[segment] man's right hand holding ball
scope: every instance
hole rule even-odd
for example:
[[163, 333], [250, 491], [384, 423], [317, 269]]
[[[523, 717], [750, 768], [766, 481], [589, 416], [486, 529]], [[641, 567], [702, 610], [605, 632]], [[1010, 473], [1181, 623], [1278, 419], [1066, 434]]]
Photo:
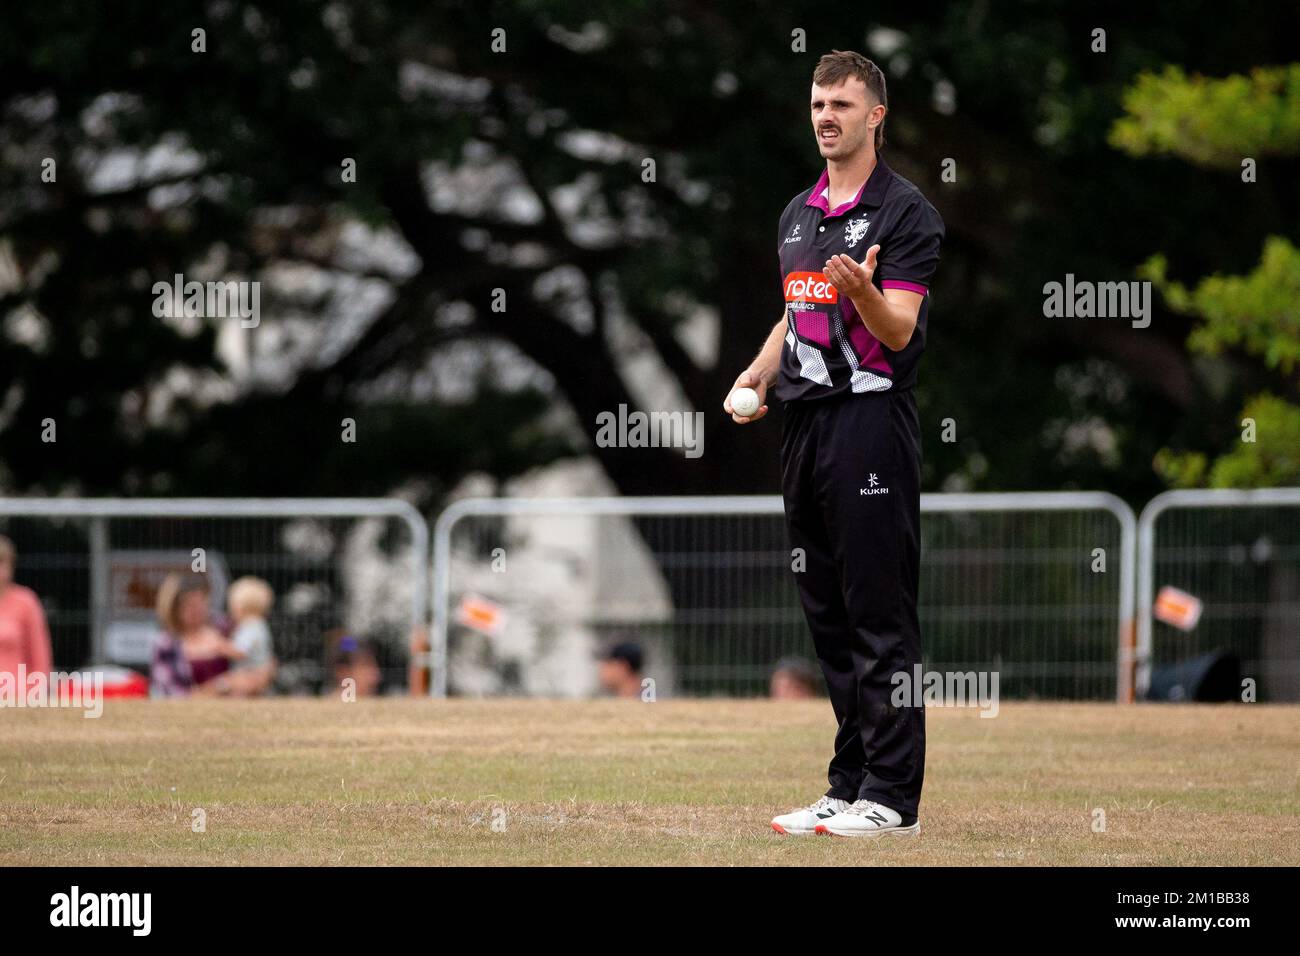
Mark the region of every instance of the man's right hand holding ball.
[[[762, 376], [755, 372], [747, 369], [736, 379], [723, 404], [724, 411], [732, 417], [733, 421], [739, 424], [744, 424], [759, 420], [767, 414], [768, 410], [766, 399], [767, 385], [764, 381]], [[752, 389], [757, 393], [759, 405], [758, 409], [747, 416], [738, 413], [732, 404], [732, 394], [739, 388], [747, 388]]]

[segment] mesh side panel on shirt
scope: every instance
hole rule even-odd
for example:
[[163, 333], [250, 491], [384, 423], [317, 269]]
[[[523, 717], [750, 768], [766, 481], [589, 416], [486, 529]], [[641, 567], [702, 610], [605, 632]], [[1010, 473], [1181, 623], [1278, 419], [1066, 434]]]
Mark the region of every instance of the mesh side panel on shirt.
[[851, 369], [850, 388], [852, 392], [857, 393], [889, 390], [892, 385], [892, 380], [858, 368], [859, 361], [847, 339], [843, 327], [842, 321], [837, 317], [835, 321], [834, 333], [840, 349]]
[[786, 343], [792, 348], [800, 364], [800, 376], [821, 385], [830, 387], [832, 383], [825, 361], [820, 351], [797, 339], [792, 332], [787, 332]]

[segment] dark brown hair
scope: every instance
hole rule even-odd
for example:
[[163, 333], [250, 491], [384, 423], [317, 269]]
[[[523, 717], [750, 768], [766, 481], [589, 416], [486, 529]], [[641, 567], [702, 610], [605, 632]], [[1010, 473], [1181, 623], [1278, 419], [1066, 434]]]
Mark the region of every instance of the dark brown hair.
[[[881, 70], [874, 62], [855, 52], [834, 50], [820, 58], [813, 74], [813, 84], [824, 87], [834, 87], [851, 77], [856, 77], [862, 81], [868, 91], [878, 104], [888, 107], [885, 76]], [[874, 140], [877, 150], [884, 145], [884, 119], [875, 129]]]

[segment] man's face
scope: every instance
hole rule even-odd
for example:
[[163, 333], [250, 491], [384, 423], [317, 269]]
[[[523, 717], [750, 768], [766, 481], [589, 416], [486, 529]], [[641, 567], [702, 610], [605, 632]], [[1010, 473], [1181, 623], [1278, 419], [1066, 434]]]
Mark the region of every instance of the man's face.
[[821, 155], [827, 159], [843, 160], [850, 157], [873, 142], [874, 132], [871, 124], [878, 124], [883, 117], [885, 107], [874, 104], [863, 82], [856, 77], [850, 77], [835, 87], [822, 87], [813, 83], [811, 95], [811, 117], [813, 129]]

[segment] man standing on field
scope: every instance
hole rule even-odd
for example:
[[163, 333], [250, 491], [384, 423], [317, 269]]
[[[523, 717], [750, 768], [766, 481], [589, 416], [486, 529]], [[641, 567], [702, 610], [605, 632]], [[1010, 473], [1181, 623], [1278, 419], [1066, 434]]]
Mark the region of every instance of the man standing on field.
[[835, 51], [821, 58], [813, 75], [810, 118], [825, 168], [816, 184], [795, 197], [781, 215], [777, 240], [786, 309], [756, 358], [734, 383], [758, 391], [761, 408], [748, 418], [734, 414], [729, 395], [723, 409], [742, 425], [766, 415], [765, 393], [774, 383], [785, 408], [781, 453], [783, 496], [792, 545], [805, 559], [796, 581], [838, 725], [826, 794], [810, 806], [773, 818], [772, 828], [782, 834], [827, 833], [844, 836], [917, 835], [925, 753], [924, 709], [910, 701], [894, 707], [892, 676], [921, 664], [918, 616], [920, 431], [913, 390], [926, 332], [929, 287], [945, 229], [940, 216], [914, 185], [893, 172], [879, 155], [887, 109], [885, 79], [878, 66], [857, 53]]

